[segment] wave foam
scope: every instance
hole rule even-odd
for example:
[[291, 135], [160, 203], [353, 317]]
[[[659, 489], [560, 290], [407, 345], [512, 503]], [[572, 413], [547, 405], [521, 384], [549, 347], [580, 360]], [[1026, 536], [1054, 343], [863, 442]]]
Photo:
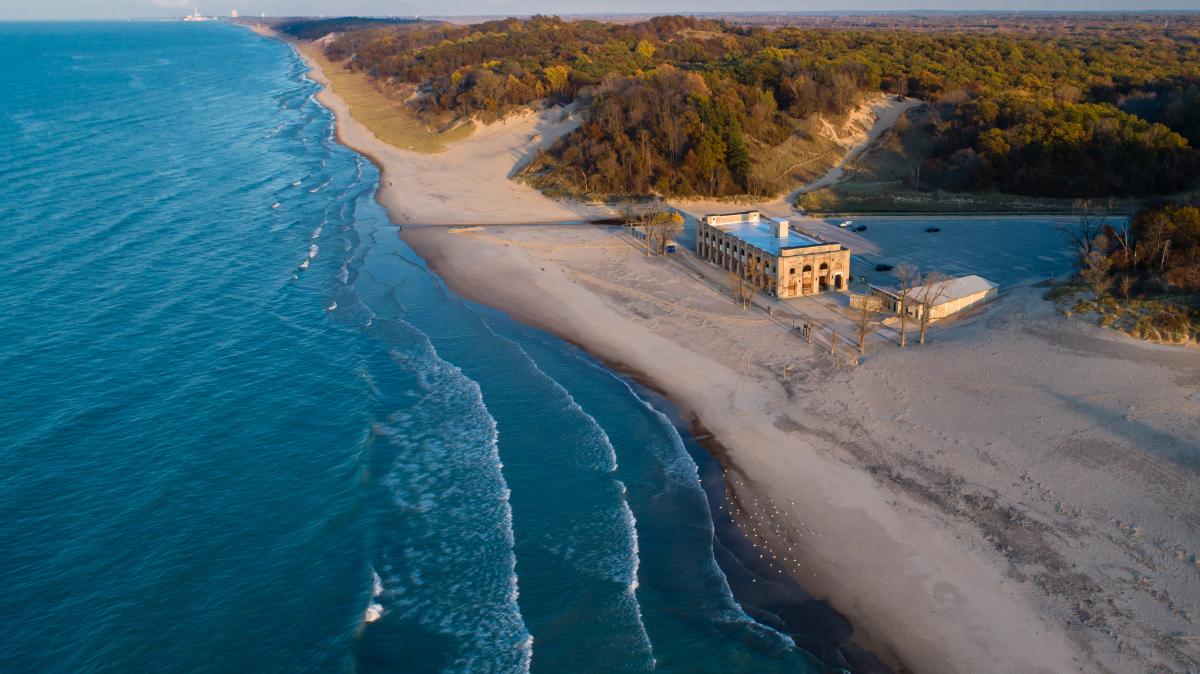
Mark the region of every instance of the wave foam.
[[[699, 469], [689, 453], [678, 430], [667, 415], [640, 396], [628, 381], [590, 359], [572, 351], [571, 355], [580, 361], [616, 380], [660, 422], [671, 440], [669, 449], [657, 452], [657, 457], [664, 469], [665, 475], [678, 487], [699, 492], [707, 516], [706, 520], [710, 532], [715, 536], [715, 530], [707, 498], [699, 479]], [[717, 617], [724, 622], [739, 625], [755, 636], [763, 639], [774, 647], [784, 651], [793, 651], [796, 643], [787, 635], [757, 621], [745, 612], [734, 596], [723, 571], [720, 567], [710, 546], [708, 559], [703, 561], [718, 583], [721, 597], [721, 607]]]
[[375, 434], [396, 450], [392, 466], [381, 480], [394, 506], [395, 543], [387, 550], [388, 591], [379, 601], [386, 610], [453, 638], [456, 645], [447, 672], [528, 671], [532, 660], [532, 639], [521, 615], [509, 489], [503, 476], [499, 454], [499, 431], [485, 404], [479, 385], [452, 364], [442, 359], [426, 336], [401, 321], [380, 321], [380, 330], [394, 327], [406, 345], [392, 349], [391, 359], [416, 379], [416, 388], [404, 390], [410, 401], [375, 424]]
[[[649, 668], [654, 666], [653, 646], [645, 626], [637, 591], [639, 584], [640, 553], [636, 519], [627, 499], [627, 489], [624, 483], [614, 477], [611, 481], [616, 488], [616, 510], [599, 508], [584, 517], [577, 517], [572, 532], [558, 532], [562, 545], [556, 546], [560, 555], [591, 575], [608, 579], [624, 586], [624, 609], [629, 611], [636, 633], [630, 646], [633, 651], [645, 654]], [[585, 449], [588, 468], [615, 475], [618, 467], [618, 457], [610, 437], [598, 420], [583, 408], [565, 386], [543, 369], [521, 344], [497, 332], [483, 319], [482, 324], [492, 335], [512, 345], [523, 357], [534, 374], [548, 384], [562, 401], [564, 411], [577, 418], [587, 427], [589, 448]], [[608, 539], [597, 545], [597, 535]]]

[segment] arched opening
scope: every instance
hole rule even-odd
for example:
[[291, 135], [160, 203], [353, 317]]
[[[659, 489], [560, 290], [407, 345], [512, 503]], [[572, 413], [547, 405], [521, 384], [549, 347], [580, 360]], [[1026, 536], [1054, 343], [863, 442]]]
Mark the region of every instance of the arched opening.
[[818, 269], [818, 282], [820, 291], [825, 291], [829, 289], [829, 269], [828, 264], [823, 262], [820, 265]]

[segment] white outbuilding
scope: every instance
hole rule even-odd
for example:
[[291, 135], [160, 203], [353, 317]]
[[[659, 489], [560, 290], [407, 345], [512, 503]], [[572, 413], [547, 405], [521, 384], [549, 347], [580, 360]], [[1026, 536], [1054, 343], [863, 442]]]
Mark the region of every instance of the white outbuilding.
[[[921, 318], [923, 300], [931, 294], [936, 295], [929, 309], [930, 320], [937, 320], [994, 299], [998, 293], [998, 285], [975, 274], [948, 279], [942, 283], [941, 287], [920, 285], [908, 292], [907, 311], [912, 318]], [[885, 310], [899, 314], [901, 297], [899, 291], [872, 286], [872, 293], [880, 298]]]

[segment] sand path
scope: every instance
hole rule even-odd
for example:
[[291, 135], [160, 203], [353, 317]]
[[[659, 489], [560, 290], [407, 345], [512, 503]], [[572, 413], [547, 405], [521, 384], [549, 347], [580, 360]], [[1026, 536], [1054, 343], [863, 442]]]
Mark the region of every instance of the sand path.
[[840, 134], [831, 126], [827, 126], [828, 135], [844, 148], [844, 153], [839, 161], [818, 179], [797, 187], [785, 195], [766, 201], [739, 200], [735, 203], [727, 200], [709, 199], [687, 199], [671, 200], [671, 205], [693, 217], [699, 217], [707, 213], [722, 212], [747, 208], [754, 208], [771, 217], [786, 217], [794, 215], [796, 211], [793, 205], [800, 194], [835, 184], [844, 178], [846, 169], [883, 136], [909, 110], [923, 103], [910, 97], [899, 101], [894, 96], [882, 95], [861, 105], [851, 114], [844, 133]]

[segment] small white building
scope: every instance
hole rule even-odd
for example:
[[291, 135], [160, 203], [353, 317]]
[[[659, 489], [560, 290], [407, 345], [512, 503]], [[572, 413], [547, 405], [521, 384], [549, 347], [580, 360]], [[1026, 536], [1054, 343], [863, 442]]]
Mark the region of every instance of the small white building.
[[[937, 320], [994, 299], [998, 293], [998, 285], [977, 275], [968, 275], [947, 280], [942, 291], [930, 306], [930, 320]], [[881, 298], [883, 310], [895, 313], [900, 313], [901, 296], [898, 290], [871, 286], [872, 294]], [[911, 317], [919, 319], [922, 312], [921, 299], [926, 293], [926, 286], [919, 286], [908, 292], [906, 307], [907, 312]]]

